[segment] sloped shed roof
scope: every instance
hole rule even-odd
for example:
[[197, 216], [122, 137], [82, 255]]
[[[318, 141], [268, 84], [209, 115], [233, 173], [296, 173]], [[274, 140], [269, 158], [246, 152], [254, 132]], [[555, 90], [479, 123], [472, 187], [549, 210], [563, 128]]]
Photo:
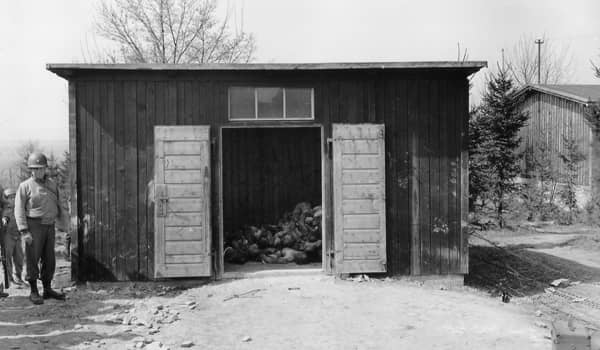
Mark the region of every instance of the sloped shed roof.
[[588, 85], [578, 84], [574, 85], [568, 84], [559, 84], [555, 85], [528, 85], [522, 88], [516, 95], [519, 96], [534, 91], [540, 92], [564, 98], [576, 102], [584, 104], [594, 103], [600, 101], [600, 84], [596, 85]]

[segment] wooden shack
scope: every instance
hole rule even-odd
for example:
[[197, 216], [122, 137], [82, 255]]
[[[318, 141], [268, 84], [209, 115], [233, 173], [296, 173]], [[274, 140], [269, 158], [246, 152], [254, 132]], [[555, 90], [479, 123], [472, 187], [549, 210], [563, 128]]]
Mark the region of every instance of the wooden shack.
[[391, 275], [462, 275], [468, 273], [468, 250], [466, 226], [468, 181], [467, 166], [468, 76], [485, 66], [485, 62], [390, 62], [382, 63], [149, 65], [48, 64], [47, 69], [68, 81], [70, 149], [73, 165], [71, 214], [72, 246], [72, 273], [76, 280], [142, 280], [181, 277], [224, 277], [223, 232], [252, 218], [270, 220], [300, 200], [318, 202], [323, 208], [322, 270], [327, 274], [384, 273]]
[[600, 103], [600, 85], [564, 84], [556, 85], [527, 85], [517, 91], [515, 99], [519, 104], [520, 109], [529, 116], [526, 126], [521, 129], [519, 134], [522, 139], [519, 151], [525, 155], [522, 160], [521, 167], [524, 171], [525, 177], [530, 177], [536, 165], [528, 161], [528, 157], [542, 159], [549, 163], [557, 177], [560, 186], [564, 185], [567, 172], [567, 164], [562, 161], [562, 156], [567, 154], [566, 143], [573, 141], [585, 159], [576, 165], [577, 169], [575, 176], [577, 206], [584, 209], [594, 197], [600, 195], [600, 136], [589, 123], [587, 115], [591, 107]]
[[[520, 109], [526, 113], [529, 118], [525, 127], [521, 128], [520, 135], [523, 141], [519, 152], [535, 151], [543, 147], [547, 150], [549, 158], [558, 174], [566, 174], [565, 164], [561, 160], [561, 155], [565, 153], [565, 140], [573, 140], [586, 158], [578, 167], [576, 179], [576, 185], [589, 188], [594, 177], [593, 172], [598, 170], [598, 166], [593, 165], [599, 161], [592, 151], [594, 138], [592, 133], [592, 129], [586, 119], [586, 111], [592, 104], [600, 102], [600, 85], [577, 85], [561, 84], [559, 85], [528, 85], [520, 89], [516, 94]], [[522, 168], [527, 170], [528, 164], [523, 160]], [[600, 174], [595, 176], [600, 179]]]

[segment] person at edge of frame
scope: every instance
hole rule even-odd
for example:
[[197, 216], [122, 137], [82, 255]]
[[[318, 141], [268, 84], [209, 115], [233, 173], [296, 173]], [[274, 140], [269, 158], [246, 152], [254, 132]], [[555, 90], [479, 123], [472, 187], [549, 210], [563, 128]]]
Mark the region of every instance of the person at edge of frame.
[[[5, 207], [6, 207], [7, 203], [3, 195], [4, 190], [1, 184], [0, 186], [0, 212], [3, 212]], [[4, 298], [8, 296], [9, 294], [3, 291], [5, 287], [3, 283], [4, 282], [0, 282], [0, 298]], [[3, 246], [3, 239], [5, 228], [4, 230], [4, 226], [0, 221], [0, 241]], [[9, 273], [5, 269], [4, 274]], [[5, 254], [2, 248], [2, 250], [1, 254]], [[4, 259], [7, 257], [3, 256], [1, 257]]]
[[[23, 285], [23, 281], [21, 277], [23, 269], [23, 260], [24, 258], [21, 237], [14, 218], [14, 204], [16, 192], [11, 188], [7, 188], [3, 193], [5, 198], [8, 202], [3, 211], [2, 216], [2, 222], [4, 229], [4, 238], [3, 236], [4, 252], [6, 255], [6, 263], [9, 281], [17, 285]], [[12, 274], [14, 265], [15, 276], [13, 278]]]
[[[29, 298], [32, 303], [38, 305], [43, 303], [45, 299], [52, 298], [65, 301], [65, 295], [56, 291], [51, 288], [51, 282], [54, 276], [56, 264], [55, 251], [55, 225], [57, 218], [61, 218], [60, 199], [57, 184], [47, 177], [46, 170], [48, 164], [46, 156], [39, 152], [34, 152], [28, 158], [27, 165], [32, 174], [30, 178], [22, 182], [18, 188], [15, 201], [15, 217], [18, 228], [25, 243], [26, 267], [26, 274], [31, 290]], [[43, 290], [43, 296], [40, 296], [37, 286], [37, 278], [42, 280]], [[41, 271], [37, 265], [41, 259]]]

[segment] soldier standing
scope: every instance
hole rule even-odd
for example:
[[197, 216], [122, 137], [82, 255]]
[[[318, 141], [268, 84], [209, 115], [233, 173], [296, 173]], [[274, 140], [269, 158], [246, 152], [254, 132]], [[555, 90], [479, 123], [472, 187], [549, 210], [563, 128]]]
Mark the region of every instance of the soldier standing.
[[[30, 299], [33, 304], [43, 304], [44, 299], [52, 298], [65, 301], [65, 295], [51, 289], [51, 282], [54, 275], [56, 263], [54, 248], [55, 248], [55, 221], [61, 217], [61, 211], [58, 187], [46, 174], [47, 158], [42, 153], [34, 152], [29, 156], [27, 164], [32, 173], [31, 177], [20, 184], [16, 193], [15, 208], [15, 218], [20, 233], [26, 244], [25, 248], [27, 277], [31, 288]], [[43, 297], [38, 293], [37, 282], [38, 277], [43, 283]], [[38, 266], [41, 259], [41, 274]]]
[[[2, 223], [4, 227], [4, 236], [3, 241], [6, 258], [7, 273], [9, 274], [9, 281], [18, 285], [22, 285], [23, 283], [21, 277], [23, 269], [23, 251], [21, 237], [14, 218], [14, 204], [16, 192], [11, 188], [9, 188], [4, 191], [4, 195], [8, 202], [2, 215]], [[13, 265], [15, 273], [14, 278], [12, 277]]]
[[[4, 274], [7, 275], [9, 274], [8, 270], [6, 267], [6, 255], [4, 247], [4, 243], [3, 241], [5, 233], [5, 229], [4, 224], [0, 221], [0, 243], [2, 248], [0, 249], [1, 259], [3, 260], [3, 264]], [[1, 184], [0, 187], [0, 212], [3, 212], [5, 207], [6, 207], [7, 203], [3, 195], [4, 190]], [[0, 281], [0, 298], [4, 298], [8, 296], [8, 293], [4, 292], [4, 287], [8, 288], [8, 286], [3, 285]], [[5, 276], [4, 280], [8, 282], [8, 276]]]

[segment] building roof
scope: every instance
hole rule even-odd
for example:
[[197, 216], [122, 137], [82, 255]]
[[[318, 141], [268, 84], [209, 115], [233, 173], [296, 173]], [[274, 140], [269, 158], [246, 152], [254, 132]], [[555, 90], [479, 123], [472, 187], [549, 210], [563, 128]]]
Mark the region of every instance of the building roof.
[[46, 65], [46, 69], [66, 79], [79, 71], [304, 71], [327, 70], [385, 70], [414, 69], [431, 69], [462, 70], [469, 74], [474, 73], [487, 66], [487, 61], [438, 61], [436, 62], [368, 62], [346, 63], [263, 63], [241, 64], [169, 64], [91, 64], [59, 63]]
[[517, 96], [533, 91], [536, 91], [560, 97], [583, 104], [596, 103], [600, 101], [600, 84], [594, 85], [581, 85], [561, 84], [559, 85], [527, 85], [517, 92]]

